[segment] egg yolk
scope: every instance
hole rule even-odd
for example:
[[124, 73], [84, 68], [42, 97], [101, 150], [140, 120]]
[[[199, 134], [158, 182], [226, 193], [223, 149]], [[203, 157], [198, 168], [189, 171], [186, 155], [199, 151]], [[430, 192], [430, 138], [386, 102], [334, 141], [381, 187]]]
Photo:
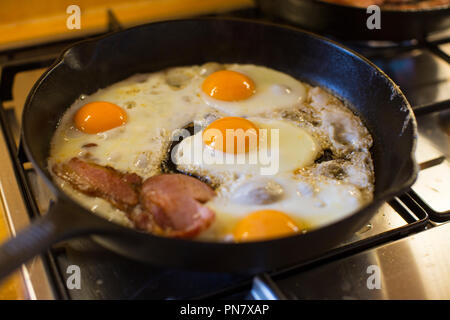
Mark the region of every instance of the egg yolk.
[[224, 152], [237, 154], [240, 153], [245, 153], [257, 148], [259, 139], [257, 127], [250, 121], [246, 119], [238, 117], [227, 117], [216, 120], [207, 126], [203, 133], [202, 137], [205, 144], [217, 150]]
[[212, 73], [203, 81], [202, 88], [203, 92], [215, 99], [226, 101], [237, 101], [247, 99], [253, 95], [255, 91], [255, 85], [252, 79], [241, 73], [229, 70], [223, 70]]
[[127, 120], [127, 115], [125, 111], [117, 105], [107, 102], [93, 102], [85, 105], [76, 112], [74, 119], [75, 124], [78, 129], [89, 134], [93, 134], [106, 131], [125, 124]]
[[254, 241], [291, 235], [299, 232], [300, 228], [289, 216], [282, 212], [275, 210], [259, 210], [251, 213], [239, 222], [234, 229], [233, 233], [235, 241]]

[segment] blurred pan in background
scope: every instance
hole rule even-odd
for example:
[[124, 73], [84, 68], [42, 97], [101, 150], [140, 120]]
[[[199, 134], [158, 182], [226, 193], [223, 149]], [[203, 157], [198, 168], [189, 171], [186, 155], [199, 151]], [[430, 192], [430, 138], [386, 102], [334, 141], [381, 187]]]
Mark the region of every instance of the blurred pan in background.
[[[367, 0], [363, 1], [347, 0], [325, 0], [330, 2], [315, 0], [257, 0], [257, 5], [267, 14], [308, 29], [312, 31], [337, 37], [347, 40], [383, 40], [400, 41], [414, 39], [420, 40], [431, 34], [450, 28], [450, 0], [424, 0], [420, 1], [384, 0]], [[373, 3], [381, 6], [381, 29], [369, 29], [366, 22], [373, 12], [367, 12], [367, 7]], [[359, 2], [359, 6], [348, 5]]]

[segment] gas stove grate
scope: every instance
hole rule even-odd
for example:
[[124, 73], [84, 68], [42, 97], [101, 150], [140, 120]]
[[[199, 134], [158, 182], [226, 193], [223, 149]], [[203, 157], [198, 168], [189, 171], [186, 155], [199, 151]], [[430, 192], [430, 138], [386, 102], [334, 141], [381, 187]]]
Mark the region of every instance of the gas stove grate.
[[[58, 297], [63, 299], [84, 298], [113, 298], [117, 299], [164, 298], [207, 298], [278, 299], [289, 298], [277, 284], [278, 280], [314, 267], [352, 255], [425, 229], [429, 224], [428, 215], [435, 221], [449, 220], [449, 213], [440, 214], [433, 211], [415, 192], [411, 191], [391, 201], [387, 205], [405, 221], [404, 225], [387, 230], [356, 241], [344, 244], [313, 260], [292, 267], [274, 271], [255, 276], [186, 272], [178, 270], [164, 270], [152, 268], [114, 255], [98, 247], [89, 240], [75, 240], [55, 246], [46, 254], [46, 264]], [[1, 70], [0, 85], [0, 116], [1, 126], [7, 141], [11, 157], [14, 163], [17, 178], [21, 186], [23, 195], [31, 217], [38, 217], [41, 213], [42, 209], [37, 200], [30, 179], [35, 174], [14, 134], [14, 129], [8, 117], [4, 102], [13, 99], [12, 89], [15, 76], [21, 72], [50, 66], [62, 48], [72, 42], [55, 43], [39, 47], [17, 50], [0, 55]], [[68, 291], [65, 285], [65, 267], [76, 262], [87, 263], [85, 269], [90, 272], [85, 279], [91, 283], [86, 290], [78, 294]], [[442, 100], [413, 106], [417, 114], [421, 115], [448, 108], [450, 104], [449, 98]], [[449, 56], [438, 46], [449, 43], [449, 39], [422, 44], [419, 48], [425, 48], [448, 63]], [[99, 265], [89, 268], [88, 264], [94, 262], [103, 255], [107, 257], [101, 262], [113, 262], [120, 265], [108, 271], [108, 266]], [[124, 278], [122, 282], [118, 280], [115, 286], [107, 287], [105, 277], [114, 275], [118, 278]], [[189, 277], [188, 291], [179, 292], [177, 284]], [[91, 257], [82, 257], [84, 252], [96, 252], [99, 256]], [[380, 53], [377, 48], [374, 52], [374, 62]], [[166, 286], [162, 293], [155, 294], [155, 290], [161, 290], [162, 286]], [[114, 295], [104, 292], [108, 290], [112, 291]], [[418, 46], [411, 49], [416, 50]], [[382, 64], [381, 60], [377, 63]]]

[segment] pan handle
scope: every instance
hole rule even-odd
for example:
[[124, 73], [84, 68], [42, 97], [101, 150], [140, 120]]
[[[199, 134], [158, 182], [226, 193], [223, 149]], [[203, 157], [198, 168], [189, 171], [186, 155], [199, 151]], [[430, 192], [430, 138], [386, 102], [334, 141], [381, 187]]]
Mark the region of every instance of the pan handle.
[[[86, 217], [74, 210], [61, 201], [57, 201], [50, 204], [48, 212], [42, 217], [36, 218], [30, 226], [21, 231], [14, 237], [3, 243], [0, 248], [0, 281], [33, 257], [45, 251], [52, 245], [62, 240], [90, 233], [96, 233], [95, 224], [86, 223]], [[85, 226], [90, 224], [90, 228]]]

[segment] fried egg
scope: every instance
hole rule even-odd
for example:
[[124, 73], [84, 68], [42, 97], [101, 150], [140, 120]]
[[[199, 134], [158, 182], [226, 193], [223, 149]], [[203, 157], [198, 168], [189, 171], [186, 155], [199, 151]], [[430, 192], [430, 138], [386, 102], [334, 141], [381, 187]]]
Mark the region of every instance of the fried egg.
[[277, 109], [296, 106], [302, 103], [306, 97], [306, 87], [299, 81], [286, 74], [265, 67], [250, 65], [229, 65], [226, 70], [217, 71], [211, 74], [203, 81], [202, 86], [201, 95], [206, 104], [216, 109], [229, 115], [238, 116], [253, 116]]
[[[250, 177], [246, 176], [238, 179], [226, 187], [219, 188], [219, 195], [206, 204], [216, 213], [216, 222], [200, 236], [205, 239], [211, 239], [220, 238], [232, 241], [240, 241], [259, 240], [274, 237], [278, 230], [278, 236], [285, 235], [285, 231], [290, 230], [292, 234], [306, 231], [316, 227], [328, 224], [338, 217], [342, 219], [359, 208], [366, 202], [358, 188], [350, 184], [323, 178], [317, 180], [297, 179], [287, 175], [280, 175], [269, 177], [254, 176]], [[242, 236], [248, 227], [248, 232], [253, 233], [252, 228], [258, 228], [264, 230], [259, 224], [266, 224], [269, 229], [267, 234], [260, 232], [252, 236]], [[253, 213], [262, 211], [278, 211], [271, 221], [269, 212], [260, 218], [266, 222], [259, 221], [259, 215], [251, 216]], [[279, 212], [290, 218], [290, 228], [280, 227], [288, 221]], [[241, 235], [236, 238], [236, 233]], [[250, 215], [252, 219], [247, 220]]]
[[280, 173], [289, 173], [313, 163], [320, 149], [318, 144], [312, 136], [305, 130], [285, 120], [278, 120], [255, 118], [224, 117], [212, 122], [207, 128], [181, 141], [175, 151], [173, 160], [180, 170], [201, 176], [213, 181], [222, 181], [228, 176], [237, 174], [268, 175], [274, 175]]
[[[99, 91], [89, 96], [83, 96], [75, 102], [63, 116], [52, 140], [50, 160], [56, 163], [66, 161], [73, 157], [82, 157], [93, 161], [101, 165], [110, 166], [124, 172], [133, 172], [145, 178], [160, 172], [160, 166], [170, 139], [171, 132], [185, 124], [185, 117], [194, 117], [198, 113], [204, 113], [208, 106], [201, 103], [201, 99], [195, 96], [195, 85], [187, 86], [181, 89], [174, 90], [173, 86], [167, 82], [167, 75], [162, 72], [150, 75], [138, 75]], [[181, 114], [174, 111], [180, 107], [186, 110]]]

